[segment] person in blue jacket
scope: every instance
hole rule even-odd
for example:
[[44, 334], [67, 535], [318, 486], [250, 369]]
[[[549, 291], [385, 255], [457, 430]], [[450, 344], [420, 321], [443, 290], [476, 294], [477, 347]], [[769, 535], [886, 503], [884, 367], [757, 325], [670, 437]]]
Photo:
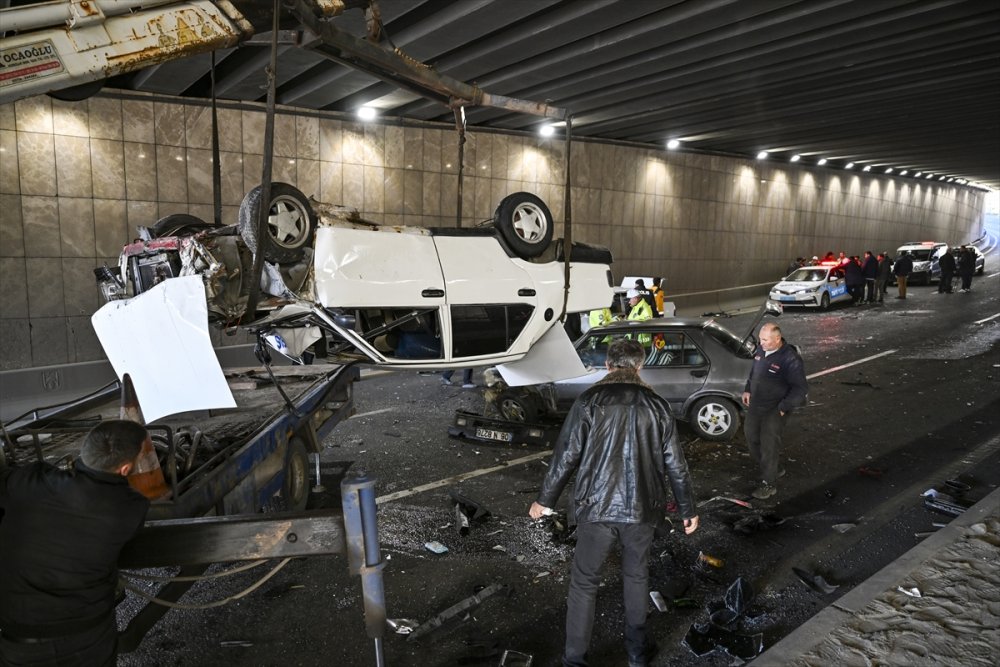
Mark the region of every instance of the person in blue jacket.
[[750, 494], [756, 499], [767, 499], [777, 494], [776, 481], [784, 472], [779, 465], [782, 432], [789, 413], [806, 403], [808, 387], [802, 359], [796, 347], [785, 342], [777, 325], [772, 322], [762, 325], [759, 334], [759, 345], [755, 352], [753, 365], [742, 396], [742, 402], [748, 409], [744, 424], [744, 431], [748, 447], [752, 457], [759, 466], [764, 483]]

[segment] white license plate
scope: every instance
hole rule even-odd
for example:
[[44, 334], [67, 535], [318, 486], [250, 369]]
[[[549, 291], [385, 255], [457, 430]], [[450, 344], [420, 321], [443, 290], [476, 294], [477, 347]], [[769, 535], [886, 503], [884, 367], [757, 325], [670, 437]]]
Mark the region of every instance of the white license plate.
[[513, 433], [481, 428], [476, 428], [476, 437], [504, 442], [511, 442], [513, 439]]
[[793, 296], [783, 296], [779, 297], [779, 300], [783, 302], [789, 302], [794, 301], [797, 299]]

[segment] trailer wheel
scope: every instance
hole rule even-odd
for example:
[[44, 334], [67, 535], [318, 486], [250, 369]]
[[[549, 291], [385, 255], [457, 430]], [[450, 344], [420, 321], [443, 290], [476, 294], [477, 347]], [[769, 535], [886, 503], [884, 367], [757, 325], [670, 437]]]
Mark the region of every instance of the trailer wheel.
[[306, 507], [309, 494], [309, 474], [308, 457], [304, 443], [298, 437], [293, 437], [289, 442], [284, 474], [284, 480], [282, 488], [282, 496], [285, 501], [285, 505], [288, 511], [303, 511]]

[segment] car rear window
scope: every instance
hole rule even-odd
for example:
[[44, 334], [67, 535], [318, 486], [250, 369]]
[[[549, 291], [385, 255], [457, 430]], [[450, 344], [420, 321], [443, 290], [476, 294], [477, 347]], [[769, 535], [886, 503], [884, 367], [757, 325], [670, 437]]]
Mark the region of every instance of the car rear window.
[[752, 358], [754, 350], [754, 342], [751, 336], [745, 343], [738, 337], [728, 330], [714, 322], [710, 322], [703, 327], [706, 335], [718, 342], [718, 343], [738, 356], [745, 358]]

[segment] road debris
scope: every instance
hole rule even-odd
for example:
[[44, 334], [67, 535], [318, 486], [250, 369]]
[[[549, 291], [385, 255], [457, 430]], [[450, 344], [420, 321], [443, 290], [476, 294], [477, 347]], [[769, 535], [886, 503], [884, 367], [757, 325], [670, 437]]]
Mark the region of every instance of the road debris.
[[413, 640], [430, 632], [440, 627], [448, 620], [457, 616], [462, 613], [479, 605], [487, 598], [507, 587], [498, 583], [493, 583], [477, 593], [453, 605], [427, 621], [421, 624], [412, 631], [407, 638], [408, 641]]
[[662, 594], [658, 591], [650, 591], [649, 595], [654, 605], [658, 611], [663, 612], [667, 611], [667, 606]]
[[842, 534], [847, 532], [857, 526], [855, 523], [840, 523], [832, 525], [832, 529]]
[[425, 549], [433, 553], [438, 554], [443, 554], [448, 552], [448, 547], [441, 543], [437, 541], [431, 541], [424, 544]]
[[701, 551], [698, 553], [698, 562], [708, 565], [715, 568], [722, 568], [725, 562], [724, 560]]
[[813, 573], [797, 567], [793, 567], [792, 571], [807, 587], [816, 592], [822, 594], [831, 594], [839, 588], [839, 584], [832, 584], [827, 582], [824, 577], [819, 574]]
[[533, 660], [533, 655], [514, 650], [508, 649], [504, 651], [500, 663], [500, 667], [531, 667]]
[[902, 586], [898, 586], [897, 590], [903, 593], [908, 596], [916, 598], [921, 598], [922, 594], [920, 590], [916, 587], [905, 588]]
[[721, 605], [717, 602], [714, 608], [709, 608], [710, 622], [702, 624], [694, 623], [681, 642], [696, 655], [703, 656], [719, 649], [741, 660], [751, 660], [763, 651], [763, 636], [761, 632], [748, 635], [738, 633], [740, 622], [754, 595], [752, 586], [740, 576], [728, 587]]
[[400, 618], [398, 619], [387, 619], [386, 622], [390, 629], [391, 629], [397, 634], [405, 635], [409, 634], [419, 625], [417, 621], [410, 619]]
[[716, 496], [698, 503], [697, 507], [701, 507], [717, 500], [723, 500], [743, 507], [748, 509], [752, 509], [751, 503], [747, 501], [723, 496]]

